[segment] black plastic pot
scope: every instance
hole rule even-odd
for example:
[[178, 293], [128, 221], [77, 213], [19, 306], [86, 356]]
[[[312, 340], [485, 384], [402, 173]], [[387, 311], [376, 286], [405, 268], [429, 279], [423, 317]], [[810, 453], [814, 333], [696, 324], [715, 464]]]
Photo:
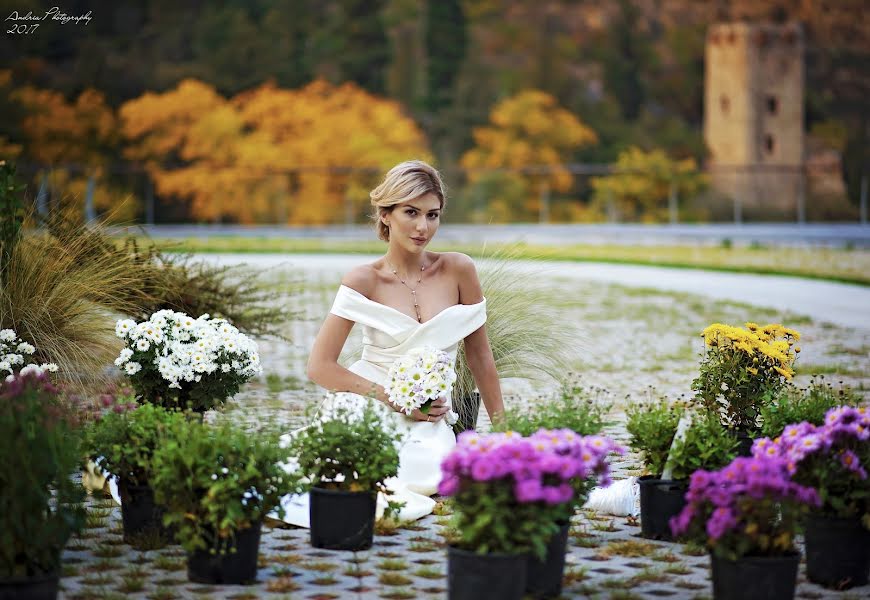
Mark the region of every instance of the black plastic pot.
[[526, 588], [528, 555], [522, 554], [478, 554], [448, 545], [448, 599], [453, 600], [522, 600]]
[[467, 397], [458, 400], [456, 404], [456, 408], [458, 416], [458, 421], [453, 425], [454, 431], [457, 435], [462, 432], [468, 430], [475, 430], [479, 414], [481, 402], [480, 392], [474, 391]]
[[312, 547], [337, 550], [363, 550], [372, 547], [376, 508], [376, 494], [372, 492], [353, 492], [338, 490], [331, 490], [315, 487], [309, 491], [310, 534]]
[[529, 555], [527, 563], [527, 581], [525, 591], [535, 598], [555, 598], [561, 594], [568, 534], [570, 529], [570, 522], [559, 523], [560, 529], [551, 538], [547, 546], [547, 553], [543, 562], [534, 555]]
[[797, 552], [789, 555], [768, 557], [744, 557], [735, 561], [731, 561], [711, 555], [713, 594], [714, 600], [792, 600], [795, 594], [797, 575], [800, 556]]
[[162, 520], [165, 511], [163, 507], [155, 503], [153, 491], [149, 485], [130, 485], [122, 477], [117, 484], [122, 503], [121, 507], [124, 541], [128, 543], [144, 536], [157, 535], [171, 541], [174, 537], [174, 533], [171, 529], [164, 526]]
[[867, 584], [870, 573], [870, 531], [863, 527], [860, 519], [838, 518], [814, 515], [807, 518], [805, 525], [805, 544], [807, 577], [812, 581], [835, 589], [842, 590]]
[[200, 550], [188, 554], [187, 561], [187, 569], [188, 579], [193, 582], [208, 584], [243, 584], [255, 581], [257, 576], [258, 552], [261, 530], [261, 522], [257, 522], [249, 528], [236, 532], [235, 536], [221, 541], [214, 555], [208, 550]]
[[638, 479], [640, 494], [641, 522], [641, 534], [645, 537], [653, 539], [672, 540], [673, 536], [669, 524], [670, 519], [678, 515], [686, 504], [684, 496], [688, 488], [688, 482], [684, 480], [665, 480], [657, 479], [652, 476], [645, 476]]
[[0, 600], [54, 600], [58, 597], [59, 585], [59, 572], [55, 572], [36, 576], [0, 579]]
[[734, 435], [737, 439], [738, 443], [736, 450], [738, 457], [751, 457], [752, 455], [751, 449], [755, 439], [750, 433], [742, 430], [737, 430]]

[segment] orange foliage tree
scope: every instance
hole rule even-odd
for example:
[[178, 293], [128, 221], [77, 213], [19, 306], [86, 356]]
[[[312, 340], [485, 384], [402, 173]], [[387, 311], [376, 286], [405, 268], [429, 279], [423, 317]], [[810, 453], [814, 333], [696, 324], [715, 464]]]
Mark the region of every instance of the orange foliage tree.
[[21, 122], [21, 129], [26, 137], [25, 156], [41, 164], [64, 166], [50, 168], [37, 174], [38, 179], [47, 174], [50, 188], [58, 193], [66, 206], [78, 210], [82, 209], [89, 178], [94, 180], [93, 200], [96, 208], [110, 209], [114, 219], [130, 219], [135, 213], [137, 203], [130, 201], [129, 195], [110, 182], [107, 170], [117, 154], [120, 139], [117, 118], [112, 108], [108, 106], [102, 93], [89, 87], [70, 102], [59, 92], [27, 85], [11, 91], [10, 97], [22, 107], [25, 116]]
[[[525, 220], [538, 213], [540, 186], [545, 184], [555, 192], [568, 192], [572, 185], [572, 174], [562, 165], [570, 161], [572, 153], [579, 148], [597, 143], [598, 138], [595, 132], [570, 112], [559, 106], [555, 98], [539, 90], [525, 90], [497, 104], [490, 113], [490, 125], [474, 129], [473, 134], [476, 146], [462, 156], [460, 165], [469, 170], [468, 177], [471, 183], [486, 183], [491, 190], [506, 190], [503, 194], [496, 191], [495, 196], [488, 199], [490, 213], [499, 221], [517, 217]], [[508, 172], [493, 175], [492, 170], [503, 169]], [[500, 185], [493, 185], [493, 178], [500, 180]]]
[[124, 133], [128, 140], [127, 157], [144, 163], [153, 177], [159, 193], [190, 199], [192, 215], [201, 220], [228, 218], [244, 223], [278, 220], [295, 224], [318, 224], [340, 222], [347, 216], [355, 218], [364, 210], [366, 192], [383, 169], [410, 157], [430, 158], [423, 134], [397, 103], [372, 95], [351, 83], [335, 86], [319, 80], [297, 90], [283, 90], [270, 83], [226, 99], [205, 83], [187, 79], [174, 89], [162, 94], [149, 93], [121, 107]]

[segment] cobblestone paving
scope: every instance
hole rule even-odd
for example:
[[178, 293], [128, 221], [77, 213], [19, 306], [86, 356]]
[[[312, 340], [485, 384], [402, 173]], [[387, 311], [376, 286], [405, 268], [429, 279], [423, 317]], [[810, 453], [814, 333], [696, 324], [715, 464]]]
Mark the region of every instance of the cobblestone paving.
[[[109, 498], [89, 498], [89, 529], [69, 543], [63, 557], [62, 598], [145, 598], [152, 600], [179, 598], [442, 598], [446, 596], [446, 504], [435, 514], [393, 530], [379, 530], [372, 549], [357, 553], [319, 550], [310, 546], [308, 532], [271, 521], [263, 530], [257, 583], [245, 586], [204, 586], [187, 582], [184, 551], [175, 545], [147, 551], [137, 551], [121, 541], [120, 510]], [[844, 329], [800, 317], [733, 303], [710, 303], [693, 296], [553, 280], [554, 295], [570, 301], [552, 303], [564, 322], [578, 325], [576, 372], [587, 385], [607, 388], [600, 398], [613, 405], [606, 433], [624, 444], [626, 440], [623, 411], [626, 403], [640, 396], [659, 392], [674, 398], [689, 391], [700, 348], [697, 334], [708, 322], [780, 321], [798, 328], [804, 335], [801, 362], [826, 368], [830, 378], [852, 384], [866, 399], [870, 388], [870, 332]], [[636, 519], [580, 512], [572, 521], [563, 593], [564, 598], [707, 598], [712, 596], [708, 555], [682, 544], [642, 539]], [[249, 385], [226, 409], [234, 418], [253, 424], [267, 420], [293, 428], [301, 422], [305, 407], [320, 396], [316, 388], [303, 380], [309, 347], [334, 294], [338, 274], [306, 273], [307, 287], [303, 293], [290, 299], [300, 312], [300, 318], [287, 326], [292, 343], [263, 340], [261, 345], [266, 377]], [[554, 385], [504, 379], [507, 406], [546, 400]], [[870, 586], [837, 593], [807, 582], [801, 564], [797, 598], [870, 598]], [[630, 454], [613, 461], [615, 479], [641, 474], [638, 458]], [[359, 342], [358, 332], [353, 332], [350, 347]], [[798, 379], [807, 382], [809, 372]], [[484, 417], [478, 426], [488, 426]]]

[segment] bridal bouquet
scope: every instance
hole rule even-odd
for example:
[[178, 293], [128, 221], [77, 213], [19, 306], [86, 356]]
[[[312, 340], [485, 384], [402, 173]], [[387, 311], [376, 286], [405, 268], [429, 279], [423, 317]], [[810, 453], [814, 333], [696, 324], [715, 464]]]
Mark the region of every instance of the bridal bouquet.
[[135, 391], [146, 401], [168, 407], [189, 407], [196, 411], [205, 411], [237, 392], [242, 384], [262, 371], [256, 343], [222, 318], [210, 319], [207, 313], [195, 319], [186, 314], [162, 309], [140, 324], [128, 319], [117, 321], [116, 335], [125, 341], [126, 345], [115, 362], [130, 378]]
[[[388, 374], [389, 380], [385, 389], [391, 401], [409, 416], [416, 408], [427, 415], [433, 401], [443, 396], [448, 396], [456, 379], [456, 374], [452, 367], [449, 355], [442, 351], [430, 347], [414, 348], [397, 360], [391, 367]], [[449, 425], [451, 416], [455, 416], [451, 410], [447, 417]]]

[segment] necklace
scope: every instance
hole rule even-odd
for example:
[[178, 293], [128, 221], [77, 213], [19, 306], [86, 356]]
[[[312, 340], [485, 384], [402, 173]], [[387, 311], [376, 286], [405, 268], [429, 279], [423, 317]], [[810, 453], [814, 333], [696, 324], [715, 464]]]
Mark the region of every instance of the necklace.
[[391, 270], [405, 287], [411, 291], [414, 304], [414, 308], [418, 322], [422, 323], [422, 318], [420, 313], [416, 291], [422, 280], [423, 272], [425, 268], [425, 265], [421, 265], [420, 270], [420, 274], [415, 287], [411, 288], [406, 282], [406, 281], [399, 276], [396, 269], [392, 264], [388, 262]]

